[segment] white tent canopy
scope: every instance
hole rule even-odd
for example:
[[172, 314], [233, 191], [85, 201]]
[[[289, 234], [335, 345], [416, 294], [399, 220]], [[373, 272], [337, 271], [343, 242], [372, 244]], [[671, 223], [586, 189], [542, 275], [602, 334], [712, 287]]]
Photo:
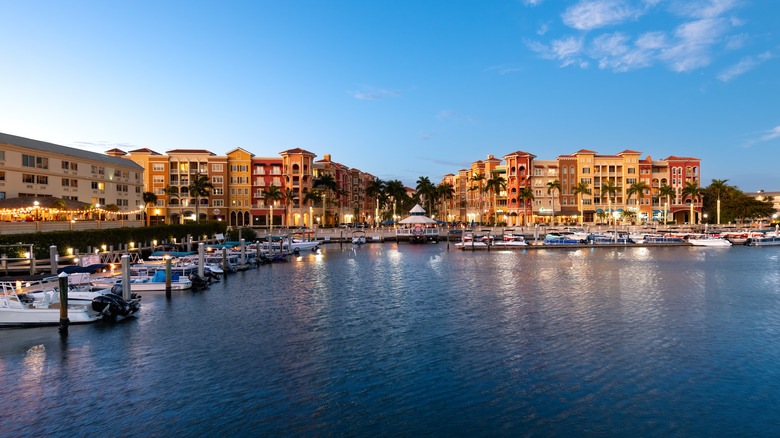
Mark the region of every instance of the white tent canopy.
[[436, 224], [436, 221], [424, 215], [426, 211], [418, 204], [411, 209], [410, 213], [412, 215], [400, 221], [399, 220], [399, 224]]

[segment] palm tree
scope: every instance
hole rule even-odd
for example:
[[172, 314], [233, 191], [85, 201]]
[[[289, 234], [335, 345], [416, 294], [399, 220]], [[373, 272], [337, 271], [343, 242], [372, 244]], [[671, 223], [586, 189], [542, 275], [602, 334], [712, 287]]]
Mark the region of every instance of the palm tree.
[[690, 222], [693, 226], [696, 222], [694, 219], [694, 204], [696, 200], [700, 197], [702, 193], [702, 189], [698, 187], [698, 182], [695, 181], [691, 182], [686, 180], [685, 186], [681, 191], [682, 198], [690, 197], [691, 202], [690, 205]]
[[298, 196], [296, 191], [291, 188], [286, 188], [282, 193], [282, 198], [284, 199], [285, 211], [286, 224], [289, 228], [290, 223], [288, 215], [289, 215], [288, 208], [289, 204], [294, 204], [295, 198]]
[[447, 218], [448, 208], [447, 210], [448, 202], [446, 201], [451, 201], [454, 197], [455, 192], [454, 188], [451, 183], [445, 182], [440, 184], [437, 188], [437, 197], [442, 200], [443, 209], [444, 213], [444, 220], [449, 219]]
[[590, 193], [589, 184], [581, 181], [576, 185], [572, 191], [573, 194], [579, 198], [580, 216], [580, 225], [583, 225], [584, 218], [583, 205], [583, 201], [582, 196]]
[[479, 191], [478, 212], [480, 219], [481, 223], [482, 205], [482, 183], [485, 179], [485, 175], [480, 173], [475, 173], [470, 179], [470, 181], [477, 183], [477, 188]]
[[641, 222], [640, 207], [640, 199], [643, 198], [645, 190], [649, 190], [651, 188], [644, 182], [640, 181], [633, 184], [628, 188], [626, 192], [627, 196], [627, 200], [630, 200], [633, 195], [637, 195], [637, 222]]
[[556, 179], [547, 183], [547, 192], [552, 198], [552, 221], [551, 225], [555, 225], [555, 200], [556, 196], [554, 194], [556, 190], [560, 193], [561, 191], [561, 185], [560, 181]]
[[[179, 188], [176, 186], [172, 186], [168, 185], [163, 189], [163, 193], [166, 197], [166, 207], [169, 212], [170, 206], [170, 202], [171, 198], [179, 198]], [[170, 213], [169, 216], [170, 218]]]
[[721, 197], [721, 193], [728, 189], [728, 185], [725, 183], [729, 180], [719, 180], [713, 179], [709, 187], [711, 190], [715, 191], [717, 198], [717, 224], [720, 225], [720, 213]]
[[339, 193], [338, 183], [333, 175], [329, 174], [322, 174], [314, 181], [313, 188], [319, 188], [323, 190], [324, 194], [324, 202], [325, 216], [328, 217], [328, 208], [332, 202], [331, 195]]
[[[158, 198], [153, 192], [143, 192], [142, 197], [145, 206], [147, 207], [151, 204], [155, 204], [157, 202]], [[147, 227], [150, 226], [150, 216], [148, 212], [149, 211], [145, 211], [146, 217]]]
[[524, 211], [523, 222], [523, 226], [527, 226], [527, 209], [528, 201], [531, 201], [535, 199], [534, 194], [532, 188], [521, 188], [518, 192], [518, 199], [523, 203]]
[[489, 180], [488, 179], [485, 186], [485, 190], [491, 192], [493, 197], [494, 224], [495, 227], [497, 220], [497, 211], [496, 196], [501, 190], [506, 188], [506, 179], [497, 173], [494, 173]]
[[613, 216], [611, 207], [611, 203], [612, 197], [616, 195], [616, 194], [620, 189], [613, 181], [609, 180], [602, 183], [600, 189], [602, 195], [607, 195], [609, 215], [607, 216], [608, 220], [608, 226], [609, 224], [609, 218]]
[[211, 191], [214, 187], [210, 181], [208, 175], [199, 173], [196, 173], [193, 177], [191, 182], [188, 188], [191, 196], [195, 196], [196, 200], [196, 222], [199, 222], [199, 212], [200, 198], [209, 196]]
[[[666, 198], [667, 201], [666, 206], [671, 205], [671, 198], [676, 195], [675, 189], [665, 183], [664, 185], [660, 187], [657, 195], [657, 199]], [[667, 221], [668, 211], [666, 207], [664, 210], [664, 225], [667, 225]]]
[[273, 228], [273, 202], [281, 199], [283, 194], [278, 186], [271, 185], [267, 189], [263, 189], [262, 193], [266, 206], [271, 206], [270, 213], [270, 217], [269, 224], [271, 231]]

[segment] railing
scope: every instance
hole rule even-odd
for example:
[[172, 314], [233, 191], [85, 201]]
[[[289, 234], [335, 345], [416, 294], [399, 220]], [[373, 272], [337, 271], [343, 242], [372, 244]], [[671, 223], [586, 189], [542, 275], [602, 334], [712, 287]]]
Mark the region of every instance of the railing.
[[144, 227], [146, 223], [142, 220], [120, 220], [104, 221], [100, 221], [77, 221], [73, 222], [67, 221], [48, 221], [26, 222], [0, 222], [0, 234], [22, 234], [39, 232], [60, 231], [79, 231], [93, 229], [111, 229], [127, 227]]

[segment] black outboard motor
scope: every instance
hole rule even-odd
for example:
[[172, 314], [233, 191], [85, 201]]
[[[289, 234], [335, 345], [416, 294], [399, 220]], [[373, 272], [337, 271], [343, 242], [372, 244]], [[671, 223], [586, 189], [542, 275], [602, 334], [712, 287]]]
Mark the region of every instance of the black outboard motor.
[[191, 273], [189, 276], [189, 280], [190, 280], [192, 284], [192, 289], [199, 290], [207, 288], [210, 284], [210, 277], [208, 280], [204, 279], [195, 273]]
[[110, 319], [114, 319], [119, 316], [127, 316], [139, 310], [140, 306], [138, 299], [132, 299], [130, 303], [118, 295], [113, 293], [108, 293], [95, 297], [92, 301], [92, 306], [93, 310], [104, 315], [104, 318]]

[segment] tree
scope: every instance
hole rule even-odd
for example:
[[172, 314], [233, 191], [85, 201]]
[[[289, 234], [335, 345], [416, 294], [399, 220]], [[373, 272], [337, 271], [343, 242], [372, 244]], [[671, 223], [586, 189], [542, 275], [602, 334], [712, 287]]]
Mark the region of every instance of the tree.
[[601, 196], [605, 195], [607, 196], [608, 204], [608, 210], [609, 210], [607, 218], [608, 218], [608, 226], [609, 224], [609, 218], [614, 217], [612, 211], [611, 205], [612, 197], [617, 195], [616, 194], [620, 189], [613, 181], [609, 180], [601, 184], [600, 192], [601, 191]]
[[167, 185], [163, 190], [163, 194], [165, 194], [166, 198], [166, 208], [170, 208], [170, 202], [171, 198], [179, 198], [179, 189], [177, 186], [173, 186]]
[[323, 198], [321, 193], [317, 189], [313, 189], [308, 191], [304, 197], [304, 202], [313, 207], [320, 207]]
[[295, 199], [298, 195], [296, 191], [291, 188], [286, 188], [282, 193], [282, 197], [284, 201], [285, 211], [286, 225], [289, 227], [290, 224], [288, 206], [294, 203]]
[[200, 198], [209, 196], [211, 191], [214, 187], [210, 181], [208, 175], [199, 173], [196, 173], [193, 177], [191, 182], [188, 188], [191, 196], [196, 197], [196, 221], [198, 224], [200, 219], [199, 212]]
[[334, 176], [330, 174], [322, 174], [313, 182], [313, 188], [318, 188], [323, 190], [325, 217], [329, 217], [328, 210], [332, 201], [332, 196], [339, 193], [339, 189], [338, 184]]
[[583, 205], [583, 201], [582, 197], [585, 195], [590, 193], [589, 184], [581, 181], [576, 185], [572, 191], [573, 194], [578, 197], [579, 201], [580, 213], [580, 225], [583, 225], [584, 218]]
[[637, 195], [637, 223], [641, 222], [640, 201], [644, 196], [645, 190], [649, 190], [651, 188], [644, 182], [640, 181], [631, 185], [626, 192], [627, 196], [627, 200], [630, 200], [633, 195]]
[[451, 183], [445, 182], [440, 184], [437, 188], [437, 197], [442, 200], [444, 215], [444, 220], [448, 219], [447, 216], [448, 211], [447, 207], [448, 205], [448, 201], [451, 201], [454, 197], [455, 192], [454, 188]]
[[725, 213], [733, 217], [740, 222], [748, 218], [755, 218], [771, 216], [775, 212], [774, 207], [772, 202], [761, 201], [746, 195], [742, 194], [730, 200], [724, 207]]
[[686, 181], [685, 186], [681, 191], [681, 195], [683, 199], [690, 198], [690, 218], [689, 222], [693, 225], [697, 222], [694, 218], [694, 207], [695, 201], [699, 199], [703, 191], [698, 187], [698, 182], [694, 181]]
[[[155, 204], [158, 199], [157, 195], [152, 192], [143, 192], [142, 197], [145, 206], [147, 207], [151, 204]], [[150, 216], [148, 210], [145, 210], [146, 217], [147, 227], [150, 226]]]
[[492, 193], [493, 200], [494, 222], [494, 227], [497, 222], [497, 211], [496, 196], [501, 190], [506, 188], [506, 179], [497, 173], [493, 173], [490, 179], [486, 182], [485, 186], [485, 190]]
[[422, 176], [418, 178], [416, 187], [417, 193], [428, 205], [428, 213], [431, 214], [433, 208], [432, 206], [432, 202], [435, 198], [436, 194], [436, 187], [431, 183], [430, 179], [426, 176]]
[[518, 199], [523, 203], [524, 211], [523, 222], [523, 226], [527, 226], [527, 208], [528, 202], [535, 199], [534, 194], [532, 188], [521, 188], [518, 192]]
[[555, 190], [559, 193], [561, 192], [561, 183], [558, 179], [547, 182], [547, 192], [552, 198], [552, 221], [551, 225], [555, 225]]
[[485, 175], [480, 173], [475, 173], [470, 179], [470, 181], [476, 183], [478, 192], [479, 190], [478, 213], [481, 223], [482, 205], [482, 184], [485, 179]]
[[262, 193], [264, 200], [265, 205], [271, 207], [270, 212], [270, 218], [269, 222], [270, 229], [273, 229], [273, 203], [281, 199], [283, 195], [279, 187], [272, 185], [267, 188], [268, 189], [263, 189]]
[[717, 211], [716, 213], [718, 226], [721, 222], [721, 194], [728, 190], [729, 186], [725, 183], [729, 180], [719, 180], [713, 179], [710, 185], [707, 190], [714, 192], [717, 200]]
[[664, 225], [667, 225], [668, 210], [666, 206], [671, 205], [671, 201], [672, 197], [676, 197], [676, 193], [675, 189], [665, 183], [664, 185], [660, 187], [658, 193], [657, 198], [659, 199], [666, 198], [667, 202], [664, 210]]
[[398, 207], [403, 210], [406, 206], [408, 196], [407, 196], [405, 187], [401, 181], [397, 180], [390, 180], [385, 183], [385, 190], [388, 198], [392, 200], [393, 211], [394, 216], [397, 212]]

